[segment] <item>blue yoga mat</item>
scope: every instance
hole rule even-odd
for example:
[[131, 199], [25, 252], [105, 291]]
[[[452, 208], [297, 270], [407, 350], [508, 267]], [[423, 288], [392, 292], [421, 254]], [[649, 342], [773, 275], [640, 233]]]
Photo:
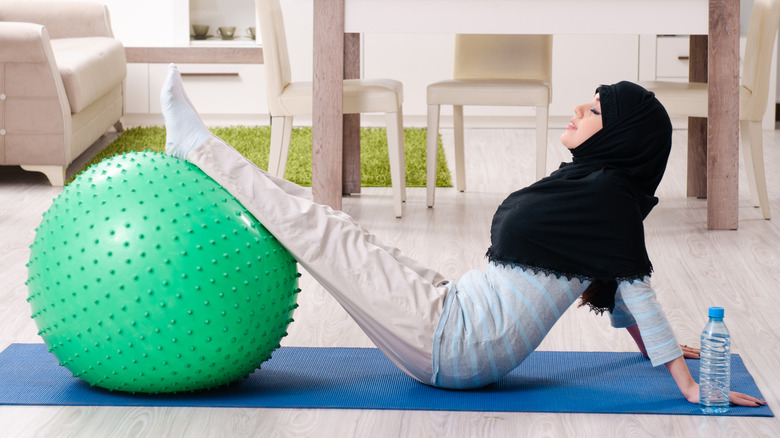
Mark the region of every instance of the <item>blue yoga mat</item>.
[[[532, 412], [699, 415], [698, 407], [685, 401], [665, 367], [653, 367], [639, 353], [571, 352], [537, 351], [498, 383], [478, 390], [460, 391], [437, 389], [419, 383], [400, 371], [375, 348], [321, 348], [283, 347], [274, 352], [273, 357], [247, 378], [224, 388], [201, 392], [167, 395], [149, 395], [112, 392], [91, 386], [72, 376], [67, 369], [59, 366], [44, 344], [13, 344], [0, 354], [0, 404], [13, 405], [137, 406], [310, 408]], [[760, 393], [738, 354], [732, 356], [732, 389], [760, 397]], [[725, 415], [742, 416], [774, 416], [768, 406], [753, 408], [734, 407]], [[694, 378], [698, 378], [698, 361], [687, 361]]]

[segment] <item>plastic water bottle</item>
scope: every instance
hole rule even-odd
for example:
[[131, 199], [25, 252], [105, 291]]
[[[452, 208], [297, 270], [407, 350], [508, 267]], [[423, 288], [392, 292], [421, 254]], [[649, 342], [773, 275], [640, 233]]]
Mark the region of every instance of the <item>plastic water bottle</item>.
[[718, 414], [725, 413], [729, 407], [730, 375], [731, 353], [730, 336], [727, 328], [723, 320], [725, 310], [721, 307], [709, 307], [709, 320], [701, 335], [699, 392], [700, 402], [700, 407], [705, 414]]

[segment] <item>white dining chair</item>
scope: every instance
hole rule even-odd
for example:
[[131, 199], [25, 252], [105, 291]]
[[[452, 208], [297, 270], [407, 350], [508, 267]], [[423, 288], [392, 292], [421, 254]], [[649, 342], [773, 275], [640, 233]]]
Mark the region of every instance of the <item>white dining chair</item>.
[[[769, 81], [774, 79], [770, 77], [771, 65], [780, 18], [780, 0], [755, 0], [749, 23], [741, 75], [741, 85], [739, 91], [739, 112], [741, 145], [747, 177], [753, 204], [760, 207], [764, 218], [769, 220], [771, 216], [766, 181], [763, 155], [762, 122], [769, 97]], [[708, 117], [708, 87], [707, 83], [681, 82], [648, 81], [639, 83], [655, 94], [671, 116]]]
[[[291, 82], [292, 77], [282, 10], [279, 0], [255, 0], [262, 42], [266, 82], [267, 101], [271, 118], [271, 142], [268, 171], [274, 176], [283, 177], [288, 157], [293, 117], [312, 114], [313, 88], [312, 82]], [[403, 91], [401, 82], [389, 79], [346, 79], [343, 83], [343, 114], [352, 114], [376, 112], [386, 114], [387, 133], [394, 209], [396, 217], [401, 217], [406, 196], [404, 145], [402, 113]]]
[[551, 84], [552, 68], [552, 35], [455, 35], [455, 49], [453, 78], [431, 84], [427, 88], [427, 206], [432, 207], [434, 203], [436, 176], [436, 160], [441, 105], [453, 105], [454, 147], [456, 187], [458, 191], [466, 191], [463, 120], [463, 105], [488, 106], [533, 106], [536, 112], [536, 178], [540, 179], [546, 175], [546, 163], [548, 111], [552, 96]]

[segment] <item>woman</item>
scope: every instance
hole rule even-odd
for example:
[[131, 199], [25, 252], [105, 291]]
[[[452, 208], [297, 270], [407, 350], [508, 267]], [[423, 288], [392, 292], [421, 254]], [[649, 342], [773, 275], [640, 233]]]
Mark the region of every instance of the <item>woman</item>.
[[[665, 111], [652, 94], [629, 82], [599, 87], [593, 102], [575, 108], [575, 116], [560, 139], [575, 157], [550, 176], [509, 196], [497, 210], [491, 230], [492, 244], [488, 251], [489, 264], [486, 271], [471, 270], [454, 282], [383, 244], [346, 214], [312, 202], [307, 191], [291, 183], [268, 175], [207, 130], [184, 93], [179, 73], [172, 64], [160, 98], [167, 127], [166, 152], [193, 163], [233, 194], [290, 252], [303, 267], [330, 292], [385, 355], [410, 376], [426, 384], [446, 388], [475, 388], [493, 383], [514, 368], [534, 350], [560, 316], [581, 294], [583, 302], [600, 311], [609, 310], [615, 327], [627, 327], [643, 353], [656, 365], [666, 364], [687, 400], [698, 403], [698, 386], [690, 376], [680, 348], [648, 282], [652, 268], [645, 249], [642, 221], [658, 201], [653, 195], [665, 169], [671, 143], [671, 125]], [[733, 403], [756, 406], [764, 401], [733, 392]]]

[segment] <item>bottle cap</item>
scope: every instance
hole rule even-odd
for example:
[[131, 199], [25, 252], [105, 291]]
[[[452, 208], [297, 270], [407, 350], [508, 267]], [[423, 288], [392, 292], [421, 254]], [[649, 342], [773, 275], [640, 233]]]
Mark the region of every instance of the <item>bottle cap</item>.
[[710, 307], [708, 313], [709, 317], [712, 318], [723, 318], [724, 316], [724, 308], [720, 307]]

